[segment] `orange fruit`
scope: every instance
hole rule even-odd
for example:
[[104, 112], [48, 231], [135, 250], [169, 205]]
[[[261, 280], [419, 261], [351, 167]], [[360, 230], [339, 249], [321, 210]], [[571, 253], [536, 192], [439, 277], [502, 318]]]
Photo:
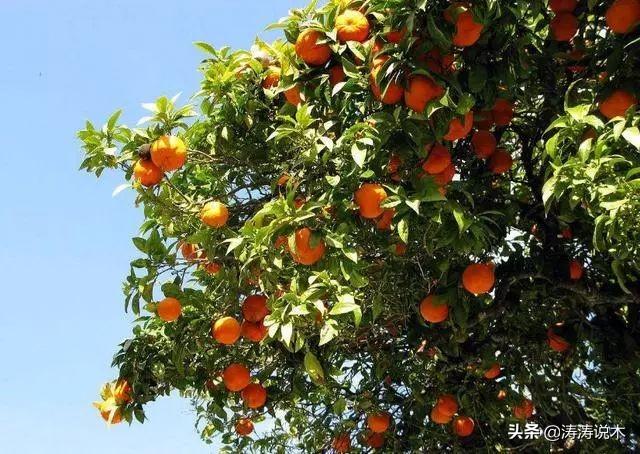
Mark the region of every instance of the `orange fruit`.
[[579, 261], [574, 259], [570, 261], [569, 266], [569, 271], [570, 279], [576, 281], [581, 279], [583, 275], [584, 271], [583, 264]]
[[577, 4], [577, 0], [549, 0], [549, 9], [555, 13], [566, 12], [572, 12], [576, 8]]
[[419, 309], [421, 315], [425, 321], [433, 323], [440, 323], [448, 318], [449, 308], [447, 304], [435, 295], [431, 294], [421, 301]]
[[474, 133], [471, 140], [471, 143], [474, 151], [477, 156], [482, 159], [486, 159], [493, 154], [496, 148], [497, 142], [495, 136], [491, 132], [484, 130], [479, 130]]
[[498, 98], [495, 102], [493, 107], [491, 111], [491, 120], [493, 124], [493, 122], [498, 126], [507, 126], [511, 121], [514, 115], [514, 106], [512, 102], [502, 98]]
[[454, 141], [466, 137], [470, 132], [473, 125], [473, 111], [468, 111], [464, 116], [464, 120], [460, 122], [460, 118], [457, 116], [452, 119], [449, 124], [449, 128], [447, 133], [444, 137], [445, 140]]
[[615, 0], [607, 10], [605, 14], [606, 25], [615, 33], [620, 34], [624, 34], [633, 30], [640, 20], [640, 0]]
[[455, 25], [456, 31], [452, 40], [453, 44], [458, 47], [469, 47], [476, 43], [480, 37], [483, 30], [483, 25], [475, 21], [473, 14], [469, 9], [458, 14]]
[[344, 81], [345, 79], [345, 74], [343, 66], [340, 64], [336, 64], [329, 69], [329, 81], [331, 86], [334, 86]]
[[521, 403], [513, 408], [513, 412], [514, 416], [518, 419], [529, 419], [532, 415], [534, 410], [534, 406], [531, 400], [525, 398]]
[[176, 170], [183, 166], [186, 160], [187, 154], [186, 144], [179, 138], [174, 136], [164, 135], [154, 141], [151, 146], [150, 151], [151, 159], [156, 166], [165, 172], [169, 171]]
[[367, 423], [368, 427], [372, 432], [377, 433], [381, 433], [385, 432], [388, 428], [390, 424], [391, 420], [391, 416], [387, 412], [383, 412], [379, 413], [370, 414], [367, 418]]
[[453, 429], [455, 434], [461, 437], [466, 437], [472, 434], [474, 429], [475, 424], [473, 419], [467, 416], [457, 416], [453, 421]]
[[426, 172], [431, 175], [437, 174], [443, 172], [451, 163], [451, 156], [447, 148], [440, 144], [435, 144], [431, 149], [426, 159], [422, 165], [422, 169]]
[[220, 263], [214, 262], [210, 262], [204, 265], [204, 269], [208, 274], [213, 275], [217, 274], [220, 270], [221, 270], [222, 266]]
[[377, 75], [384, 63], [389, 57], [385, 55], [376, 59], [377, 60], [370, 72], [370, 83], [371, 89], [376, 99], [377, 99], [385, 104], [395, 104], [401, 101], [404, 94], [404, 90], [402, 86], [394, 81], [387, 84], [386, 89], [383, 94], [380, 86], [376, 82]]
[[204, 255], [203, 251], [201, 250], [199, 245], [190, 243], [182, 242], [180, 245], [180, 251], [184, 259], [190, 262], [195, 261], [203, 257]]
[[401, 242], [399, 242], [395, 244], [394, 251], [395, 255], [400, 256], [402, 256], [406, 254], [407, 247], [405, 243]]
[[168, 322], [172, 322], [176, 320], [180, 317], [182, 311], [181, 304], [176, 298], [171, 297], [167, 297], [158, 303], [156, 309], [157, 314], [163, 321]]
[[436, 406], [441, 414], [447, 417], [452, 417], [458, 410], [458, 405], [457, 400], [454, 395], [448, 394], [444, 394], [439, 396], [436, 402]]
[[343, 43], [350, 41], [364, 42], [368, 38], [370, 27], [368, 20], [364, 14], [355, 10], [347, 10], [336, 18], [335, 25], [338, 40]]
[[557, 352], [564, 352], [570, 348], [570, 343], [562, 337], [558, 335], [553, 332], [552, 328], [549, 328], [547, 332], [547, 343], [551, 349]]
[[492, 173], [497, 174], [502, 174], [508, 172], [511, 168], [513, 164], [513, 161], [511, 157], [506, 151], [502, 149], [498, 149], [489, 157], [488, 166]]
[[395, 214], [395, 208], [387, 208], [389, 209], [384, 209], [383, 214], [377, 219], [376, 225], [377, 229], [382, 230], [390, 230], [391, 226], [392, 220]]
[[560, 12], [550, 21], [550, 29], [553, 39], [557, 41], [569, 41], [574, 37], [578, 30], [578, 22], [576, 17], [571, 12]]
[[278, 178], [277, 182], [277, 186], [282, 186], [286, 185], [289, 180], [290, 180], [290, 176], [289, 175], [285, 173]]
[[160, 182], [164, 176], [163, 171], [149, 159], [140, 159], [134, 164], [133, 174], [136, 180], [140, 182], [143, 186], [148, 187], [154, 186]]
[[235, 392], [240, 391], [246, 387], [250, 382], [250, 372], [244, 365], [237, 363], [233, 363], [224, 369], [222, 376], [225, 387], [230, 391]]
[[436, 184], [441, 187], [446, 185], [452, 181], [455, 175], [456, 171], [455, 166], [451, 163], [441, 172], [437, 174], [432, 175], [433, 178]]
[[302, 101], [300, 89], [298, 85], [294, 85], [294, 86], [284, 91], [284, 95], [288, 103], [295, 106], [301, 105]]
[[393, 153], [390, 157], [388, 164], [386, 169], [388, 173], [393, 175], [397, 173], [402, 163], [401, 159], [398, 155], [394, 154]]
[[442, 54], [438, 48], [433, 48], [426, 53], [420, 60], [424, 60], [426, 64], [428, 69], [432, 72], [437, 74], [441, 74], [448, 73], [454, 70], [454, 54]]
[[235, 426], [235, 430], [238, 435], [243, 436], [247, 436], [253, 432], [254, 426], [251, 420], [247, 418], [243, 418], [238, 420]]
[[351, 447], [351, 443], [350, 438], [348, 434], [340, 434], [335, 436], [332, 442], [332, 448], [338, 453], [346, 453], [350, 451]]
[[131, 402], [131, 387], [128, 382], [128, 381], [124, 379], [120, 379], [114, 384], [113, 389], [113, 397], [117, 405], [125, 404]]
[[279, 235], [274, 243], [274, 247], [277, 249], [283, 248], [288, 251], [288, 240], [287, 236], [283, 235]]
[[212, 201], [206, 203], [202, 208], [200, 212], [200, 220], [206, 225], [210, 227], [219, 228], [225, 226], [229, 217], [228, 207], [219, 201]]
[[281, 74], [280, 68], [274, 67], [269, 69], [265, 77], [262, 82], [261, 86], [265, 89], [270, 89], [278, 86], [280, 79], [280, 72]]
[[492, 263], [479, 263], [468, 265], [464, 271], [462, 277], [463, 287], [468, 291], [476, 296], [481, 294], [488, 293], [492, 288], [495, 282], [494, 267]]
[[325, 252], [325, 245], [324, 240], [320, 239], [315, 246], [311, 246], [311, 238], [313, 231], [306, 227], [297, 230], [295, 234], [295, 241], [296, 251], [290, 251], [293, 259], [298, 263], [305, 265], [312, 265], [321, 260]]
[[212, 333], [215, 340], [220, 343], [227, 345], [234, 344], [240, 336], [240, 325], [237, 320], [232, 317], [227, 316], [219, 319], [214, 322], [212, 328]]
[[381, 448], [384, 444], [385, 440], [384, 435], [381, 433], [370, 432], [365, 435], [364, 444], [372, 448], [377, 449]]
[[118, 424], [122, 421], [123, 418], [121, 410], [116, 407], [114, 412], [113, 407], [110, 408], [106, 409], [100, 411], [100, 414], [104, 421], [108, 423], [113, 425]]
[[363, 183], [355, 193], [354, 199], [356, 204], [359, 208], [359, 213], [363, 218], [372, 219], [376, 218], [382, 214], [384, 210], [380, 205], [387, 197], [387, 194], [385, 190], [381, 185], [374, 183]]
[[422, 75], [415, 75], [410, 78], [407, 89], [404, 93], [405, 106], [419, 113], [423, 112], [429, 102], [440, 97], [444, 94], [444, 88], [432, 79]]
[[401, 28], [403, 29], [398, 30], [394, 30], [387, 32], [385, 36], [388, 42], [396, 44], [400, 43], [404, 38], [405, 34], [406, 36], [407, 28], [405, 27]]
[[318, 41], [321, 41], [325, 39], [324, 34], [319, 31], [311, 29], [306, 29], [299, 34], [295, 44], [295, 51], [298, 57], [311, 66], [322, 66], [331, 58], [331, 50], [328, 44], [324, 43], [318, 45]]
[[434, 406], [430, 414], [430, 418], [434, 423], [442, 425], [447, 424], [451, 421], [452, 417], [453, 416], [448, 416], [441, 413], [438, 406]]
[[627, 110], [633, 106], [634, 108], [638, 101], [635, 95], [627, 91], [619, 89], [614, 91], [606, 98], [599, 103], [599, 110], [608, 120], [619, 116], [624, 117]]
[[263, 295], [250, 295], [244, 300], [242, 307], [242, 312], [244, 319], [250, 322], [258, 322], [263, 320], [269, 313], [266, 303], [267, 303], [267, 297]]
[[251, 322], [244, 320], [241, 325], [241, 336], [253, 342], [260, 342], [266, 337], [267, 333], [267, 329], [264, 325], [262, 321], [256, 322]]
[[256, 383], [251, 383], [246, 386], [241, 392], [241, 396], [246, 405], [250, 408], [258, 408], [262, 407], [265, 403], [267, 398], [267, 392], [265, 388], [260, 384]]
[[501, 368], [500, 364], [496, 362], [492, 364], [490, 368], [486, 370], [484, 374], [483, 373], [484, 378], [489, 379], [493, 379], [499, 376], [501, 372]]

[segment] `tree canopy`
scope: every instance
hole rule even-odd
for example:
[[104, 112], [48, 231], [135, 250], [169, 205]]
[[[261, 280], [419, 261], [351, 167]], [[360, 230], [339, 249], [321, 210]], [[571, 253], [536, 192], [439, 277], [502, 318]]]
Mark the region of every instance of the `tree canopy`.
[[[120, 374], [103, 388], [97, 407], [107, 422], [144, 421], [144, 406], [175, 389], [193, 402], [203, 440], [220, 437], [228, 452], [249, 451], [276, 452], [361, 451], [409, 452], [598, 449], [612, 452], [635, 448], [640, 427], [638, 359], [640, 336], [640, 136], [637, 106], [640, 0], [478, 0], [454, 3], [442, 0], [334, 0], [294, 10], [270, 28], [282, 29], [285, 38], [269, 44], [258, 39], [248, 52], [195, 43], [203, 52], [201, 89], [183, 106], [166, 97], [142, 106], [150, 112], [135, 128], [120, 124], [118, 111], [99, 129], [89, 122], [79, 134], [86, 155], [81, 167], [99, 176], [106, 168], [122, 171], [145, 215], [134, 245], [139, 251], [124, 282], [124, 308], [136, 315], [131, 337], [120, 345], [113, 362]], [[557, 441], [509, 439], [508, 425], [527, 420], [544, 426], [617, 424], [626, 427], [622, 440], [569, 437]], [[253, 424], [265, 420], [266, 429], [254, 432]]]

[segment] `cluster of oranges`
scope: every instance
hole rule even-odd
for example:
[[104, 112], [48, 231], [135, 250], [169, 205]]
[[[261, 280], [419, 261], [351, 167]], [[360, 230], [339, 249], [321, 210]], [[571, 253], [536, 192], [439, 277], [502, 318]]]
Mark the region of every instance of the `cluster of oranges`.
[[[385, 439], [385, 433], [389, 428], [392, 422], [391, 414], [385, 412], [375, 412], [368, 415], [366, 420], [368, 429], [363, 435], [363, 444], [374, 449], [380, 448], [384, 445]], [[350, 451], [351, 447], [351, 439], [349, 433], [340, 433], [333, 438], [332, 443], [332, 447], [336, 453], [345, 453]]]
[[110, 383], [106, 383], [102, 388], [100, 394], [102, 400], [93, 403], [100, 413], [101, 417], [109, 424], [117, 424], [121, 422], [123, 417], [122, 407], [132, 401], [131, 392], [131, 388], [129, 384], [126, 380], [121, 379]]
[[136, 180], [140, 182], [143, 186], [150, 187], [159, 183], [164, 176], [165, 172], [177, 170], [183, 166], [187, 157], [187, 149], [185, 144], [179, 137], [166, 135], [160, 137], [153, 142], [151, 146], [142, 150], [140, 159], [134, 164], [133, 173]]
[[[249, 409], [259, 409], [266, 403], [267, 397], [267, 390], [259, 383], [252, 383], [249, 369], [241, 363], [232, 363], [223, 370], [222, 375], [222, 380], [226, 389], [231, 392], [239, 392], [244, 403]], [[240, 418], [236, 424], [236, 431], [239, 435], [244, 436], [249, 435], [253, 430], [253, 421], [249, 418]]]
[[466, 437], [472, 434], [475, 426], [475, 422], [471, 417], [459, 414], [455, 416], [459, 408], [457, 400], [452, 394], [443, 394], [438, 397], [434, 406], [430, 414], [430, 418], [434, 423], [442, 425], [452, 423], [453, 430], [455, 434], [461, 437]]

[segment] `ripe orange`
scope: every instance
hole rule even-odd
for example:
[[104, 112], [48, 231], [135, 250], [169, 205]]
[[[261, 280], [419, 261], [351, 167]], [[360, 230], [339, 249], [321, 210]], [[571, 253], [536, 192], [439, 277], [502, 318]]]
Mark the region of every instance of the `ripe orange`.
[[422, 75], [415, 75], [410, 78], [407, 89], [404, 93], [404, 99], [407, 107], [419, 113], [423, 112], [429, 102], [440, 97], [444, 94], [444, 88], [432, 79]]
[[450, 122], [448, 131], [444, 138], [446, 140], [452, 141], [464, 138], [469, 134], [473, 125], [473, 111], [470, 111], [465, 114], [463, 123], [458, 116], [454, 117]]
[[431, 294], [421, 301], [419, 309], [421, 315], [425, 321], [433, 323], [440, 323], [448, 318], [449, 308], [447, 304], [435, 295]]
[[500, 364], [496, 362], [492, 364], [490, 368], [486, 370], [484, 374], [483, 373], [484, 378], [491, 380], [497, 377], [501, 374], [501, 368]]
[[307, 64], [311, 66], [322, 66], [331, 58], [331, 50], [328, 44], [324, 43], [318, 45], [318, 41], [325, 40], [325, 36], [319, 31], [311, 29], [306, 29], [300, 33], [296, 41], [295, 48], [296, 54]]
[[104, 407], [104, 409], [100, 409], [100, 414], [104, 421], [112, 425], [119, 424], [123, 418], [121, 410], [119, 408], [115, 408], [115, 411], [113, 406], [108, 407]]
[[241, 336], [253, 342], [260, 342], [266, 337], [267, 333], [267, 329], [264, 325], [262, 321], [258, 322], [251, 322], [244, 320], [241, 325]]
[[555, 13], [566, 12], [573, 12], [577, 5], [577, 0], [549, 0], [549, 9]]
[[443, 171], [437, 174], [432, 175], [435, 182], [438, 186], [442, 187], [446, 185], [452, 181], [455, 175], [456, 171], [455, 167], [452, 162]]
[[340, 64], [336, 64], [329, 69], [329, 81], [331, 86], [334, 86], [344, 81], [345, 79], [345, 74], [343, 66]]
[[354, 199], [356, 204], [359, 208], [359, 213], [363, 218], [372, 219], [376, 218], [382, 214], [384, 210], [380, 205], [387, 197], [387, 194], [385, 190], [381, 185], [374, 183], [363, 183], [355, 193]]
[[502, 174], [508, 172], [511, 168], [513, 164], [513, 161], [511, 157], [506, 151], [502, 149], [497, 149], [490, 157], [488, 163], [489, 168], [493, 174]]
[[152, 143], [150, 150], [151, 159], [155, 165], [163, 171], [170, 171], [178, 169], [184, 165], [187, 155], [187, 151], [185, 143], [179, 137], [165, 135], [160, 137]]
[[114, 384], [113, 391], [113, 397], [117, 405], [125, 404], [131, 402], [131, 387], [128, 382], [128, 381], [124, 379], [120, 379]]
[[325, 245], [324, 240], [320, 239], [315, 246], [311, 246], [311, 237], [313, 233], [309, 228], [305, 227], [304, 228], [297, 230], [295, 234], [295, 241], [296, 251], [290, 251], [293, 259], [298, 263], [305, 265], [312, 265], [321, 260], [325, 252]]
[[251, 322], [258, 322], [263, 320], [269, 313], [266, 303], [267, 303], [267, 297], [263, 295], [249, 295], [245, 300], [242, 306], [242, 311], [243, 317], [247, 320]]
[[384, 63], [389, 57], [385, 55], [385, 56], [377, 58], [370, 73], [370, 84], [372, 92], [377, 99], [385, 104], [395, 104], [401, 101], [404, 94], [404, 90], [402, 86], [396, 82], [391, 82], [387, 84], [386, 89], [383, 94], [380, 86], [376, 82], [377, 75]]
[[210, 227], [219, 228], [225, 226], [229, 217], [228, 207], [219, 201], [212, 201], [206, 203], [202, 208], [200, 212], [200, 220], [206, 225]]
[[384, 444], [385, 440], [384, 435], [381, 433], [370, 432], [365, 435], [364, 444], [372, 448], [377, 449], [381, 448]]
[[262, 82], [261, 86], [265, 89], [270, 89], [274, 87], [278, 86], [280, 79], [280, 73], [281, 73], [280, 69], [276, 67], [271, 67], [268, 71], [265, 77]]
[[453, 424], [453, 429], [455, 434], [461, 437], [465, 437], [469, 436], [473, 432], [475, 424], [473, 419], [467, 416], [459, 416], [454, 419]]
[[238, 420], [235, 426], [236, 433], [241, 436], [247, 436], [253, 432], [254, 426], [251, 420], [247, 418], [243, 418]]
[[578, 30], [578, 22], [575, 16], [569, 12], [560, 12], [550, 21], [550, 29], [553, 39], [557, 41], [569, 41], [574, 37]]
[[513, 412], [514, 416], [518, 419], [529, 419], [532, 415], [534, 410], [534, 406], [531, 400], [525, 398], [521, 403], [513, 408]]
[[288, 103], [292, 105], [297, 106], [302, 103], [301, 91], [298, 85], [294, 85], [294, 86], [284, 91], [284, 95]]
[[599, 107], [600, 112], [608, 119], [611, 119], [618, 116], [624, 117], [627, 110], [633, 106], [634, 108], [638, 101], [635, 95], [625, 90], [619, 90], [614, 91], [606, 98], [600, 102]]
[[386, 38], [388, 42], [396, 44], [400, 43], [403, 40], [408, 28], [404, 27], [403, 28], [399, 30], [395, 30], [391, 31], [386, 34]]
[[627, 33], [633, 30], [640, 21], [640, 0], [615, 0], [607, 10], [605, 14], [605, 17], [607, 25], [614, 33], [621, 34]]
[[220, 270], [221, 270], [222, 266], [220, 263], [214, 262], [210, 262], [204, 265], [204, 269], [208, 274], [213, 275], [217, 274]]
[[167, 297], [157, 304], [156, 310], [158, 315], [163, 321], [168, 322], [172, 322], [176, 320], [180, 317], [182, 311], [181, 307], [181, 303], [175, 298], [171, 297]]
[[571, 345], [567, 340], [560, 336], [554, 333], [552, 328], [549, 328], [547, 332], [547, 343], [551, 349], [557, 352], [564, 352], [569, 349]]
[[336, 18], [335, 25], [338, 40], [343, 43], [350, 41], [364, 42], [368, 38], [370, 27], [368, 20], [364, 14], [355, 10], [347, 10]]
[[570, 279], [576, 281], [581, 279], [583, 275], [584, 271], [583, 264], [579, 261], [574, 259], [570, 261], [569, 266], [569, 271]]
[[511, 121], [514, 115], [514, 106], [512, 102], [502, 98], [498, 98], [495, 102], [493, 107], [491, 111], [491, 121], [495, 123], [497, 127], [498, 126], [507, 126]]
[[389, 174], [393, 175], [397, 173], [402, 163], [402, 162], [401, 158], [397, 155], [393, 153], [390, 157], [388, 164], [386, 169]]
[[204, 257], [204, 252], [201, 250], [199, 245], [190, 243], [182, 242], [180, 245], [180, 251], [184, 259], [190, 262], [195, 261], [199, 259]]
[[373, 432], [377, 433], [381, 433], [385, 432], [388, 428], [390, 424], [391, 420], [391, 416], [387, 412], [383, 412], [379, 413], [370, 414], [367, 418], [367, 424], [369, 429]]
[[395, 244], [394, 251], [395, 255], [400, 256], [402, 256], [406, 254], [407, 246], [406, 244], [402, 242], [399, 242]]
[[227, 345], [234, 344], [240, 336], [240, 325], [237, 320], [232, 317], [227, 316], [219, 319], [214, 322], [212, 328], [212, 332], [214, 339], [220, 343]]
[[426, 64], [428, 69], [432, 72], [438, 74], [442, 74], [452, 72], [454, 69], [454, 54], [442, 54], [439, 49], [434, 47], [424, 55], [425, 56], [419, 59], [424, 61]]
[[351, 443], [349, 434], [340, 434], [334, 437], [332, 443], [332, 447], [336, 452], [341, 454], [349, 452], [351, 448]]
[[250, 384], [250, 371], [243, 365], [238, 363], [234, 363], [225, 368], [222, 375], [225, 386], [229, 391], [235, 392], [240, 391]]
[[438, 397], [435, 407], [438, 408], [438, 412], [446, 417], [452, 417], [458, 410], [458, 405], [457, 400], [454, 395], [448, 394], [443, 394]]
[[431, 421], [435, 422], [434, 423], [442, 425], [447, 424], [451, 421], [452, 417], [453, 416], [448, 416], [441, 413], [438, 406], [434, 406], [431, 411], [430, 416]]
[[495, 282], [494, 267], [492, 263], [479, 263], [468, 265], [464, 271], [462, 277], [463, 287], [468, 291], [476, 296], [481, 294], [488, 293], [492, 288]]
[[469, 9], [458, 14], [455, 25], [456, 31], [452, 41], [455, 46], [462, 47], [469, 47], [476, 43], [480, 37], [483, 30], [483, 25], [475, 21], [473, 14]]
[[289, 175], [285, 173], [279, 177], [276, 184], [278, 185], [276, 186], [282, 186], [286, 185], [289, 180], [290, 180], [290, 176]]
[[474, 151], [477, 156], [482, 159], [486, 159], [494, 153], [497, 144], [495, 136], [491, 132], [484, 130], [480, 130], [475, 132], [471, 139], [471, 143]]
[[389, 208], [384, 210], [382, 215], [378, 219], [376, 223], [377, 229], [382, 230], [390, 230], [391, 226], [392, 220], [395, 214], [395, 208]]
[[431, 175], [437, 174], [443, 172], [451, 163], [451, 156], [447, 148], [440, 144], [435, 144], [430, 150], [426, 160], [422, 165], [422, 169], [426, 172]]
[[136, 180], [140, 182], [143, 186], [148, 187], [154, 186], [160, 182], [164, 176], [163, 171], [149, 159], [140, 159], [134, 164], [133, 174]]
[[251, 383], [246, 386], [241, 392], [241, 396], [246, 405], [250, 408], [258, 408], [262, 407], [265, 403], [267, 398], [267, 392], [265, 388], [260, 384], [256, 383]]

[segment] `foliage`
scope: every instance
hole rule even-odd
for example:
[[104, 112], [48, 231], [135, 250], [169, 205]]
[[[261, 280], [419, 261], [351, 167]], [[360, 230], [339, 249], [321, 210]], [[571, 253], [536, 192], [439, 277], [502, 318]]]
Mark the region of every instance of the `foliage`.
[[[184, 108], [166, 97], [144, 106], [150, 113], [134, 129], [119, 123], [119, 111], [100, 130], [89, 123], [79, 134], [86, 154], [81, 167], [99, 176], [105, 169], [120, 169], [135, 191], [145, 219], [133, 243], [139, 252], [124, 283], [124, 307], [137, 315], [132, 337], [121, 344], [113, 363], [131, 387], [131, 400], [121, 404], [123, 418], [144, 420], [144, 405], [174, 390], [193, 400], [202, 437], [208, 441], [219, 433], [229, 452], [251, 450], [269, 452], [328, 450], [338, 435], [349, 434], [352, 450], [367, 450], [367, 417], [375, 412], [389, 412], [392, 420], [381, 449], [390, 452], [546, 450], [563, 446], [611, 452], [634, 448], [640, 427], [638, 370], [640, 245], [640, 117], [633, 108], [609, 120], [597, 108], [615, 90], [636, 91], [638, 68], [638, 31], [613, 34], [604, 21], [610, 1], [581, 0], [571, 13], [553, 13], [542, 0], [477, 0], [472, 6], [437, 0], [337, 0], [292, 11], [272, 28], [282, 29], [286, 39], [269, 44], [258, 40], [249, 52], [215, 49], [205, 43], [195, 43], [203, 52], [201, 89]], [[525, 398], [532, 399], [538, 424], [621, 424], [628, 434], [625, 440], [509, 440], [506, 426], [517, 421], [513, 411]], [[211, 336], [212, 322], [228, 315], [242, 321], [242, 302], [254, 293], [268, 296], [267, 336], [261, 343], [242, 339], [230, 345], [219, 344]], [[134, 177], [134, 162], [148, 158], [150, 144], [163, 135], [178, 135], [188, 147], [187, 164], [147, 188]], [[498, 174], [493, 160], [476, 157], [468, 129], [459, 140], [442, 139], [472, 111], [477, 129], [492, 128], [499, 147], [515, 160]], [[226, 390], [219, 374], [231, 363], [244, 363], [269, 393], [265, 407], [248, 410], [239, 394]], [[389, 229], [359, 215], [353, 194], [366, 182], [381, 184], [387, 195], [381, 206], [392, 217]], [[442, 394], [454, 394], [460, 413], [476, 421], [472, 435], [459, 438], [449, 426], [436, 424], [430, 412]], [[378, 100], [401, 88], [406, 100], [418, 75], [444, 88], [419, 111]], [[348, 8], [367, 12], [370, 40], [339, 42], [335, 19]], [[295, 43], [302, 29], [320, 31], [319, 45], [330, 45], [331, 60], [311, 67], [296, 56]], [[462, 286], [462, 273], [470, 263], [495, 263], [495, 285], [490, 293], [474, 295]], [[422, 170], [435, 142], [443, 143], [451, 153], [457, 176], [448, 184]], [[224, 227], [213, 228], [200, 221], [200, 209], [209, 201], [222, 201], [230, 214]], [[549, 26], [557, 14], [574, 14], [579, 24], [571, 42], [555, 40]], [[445, 322], [431, 323], [420, 317], [419, 303], [431, 293], [449, 309]], [[466, 13], [482, 28], [478, 41], [461, 48], [455, 22]], [[272, 431], [241, 437], [233, 429], [240, 418], [271, 419]], [[157, 302], [166, 297], [178, 298], [183, 310], [177, 321], [167, 323], [155, 314]], [[310, 265], [299, 263], [305, 247], [311, 250], [326, 245], [320, 260]], [[584, 266], [584, 276], [569, 278], [571, 260]], [[305, 226], [313, 231], [307, 244], [301, 244], [295, 233]], [[497, 380], [482, 377], [496, 361], [502, 369]], [[196, 258], [178, 252], [184, 243], [194, 245]], [[335, 66], [342, 66], [344, 79], [328, 77]], [[451, 69], [439, 66], [443, 56], [453, 55]], [[570, 347], [562, 353], [549, 349], [564, 342]], [[387, 32], [407, 30], [399, 39]]]

